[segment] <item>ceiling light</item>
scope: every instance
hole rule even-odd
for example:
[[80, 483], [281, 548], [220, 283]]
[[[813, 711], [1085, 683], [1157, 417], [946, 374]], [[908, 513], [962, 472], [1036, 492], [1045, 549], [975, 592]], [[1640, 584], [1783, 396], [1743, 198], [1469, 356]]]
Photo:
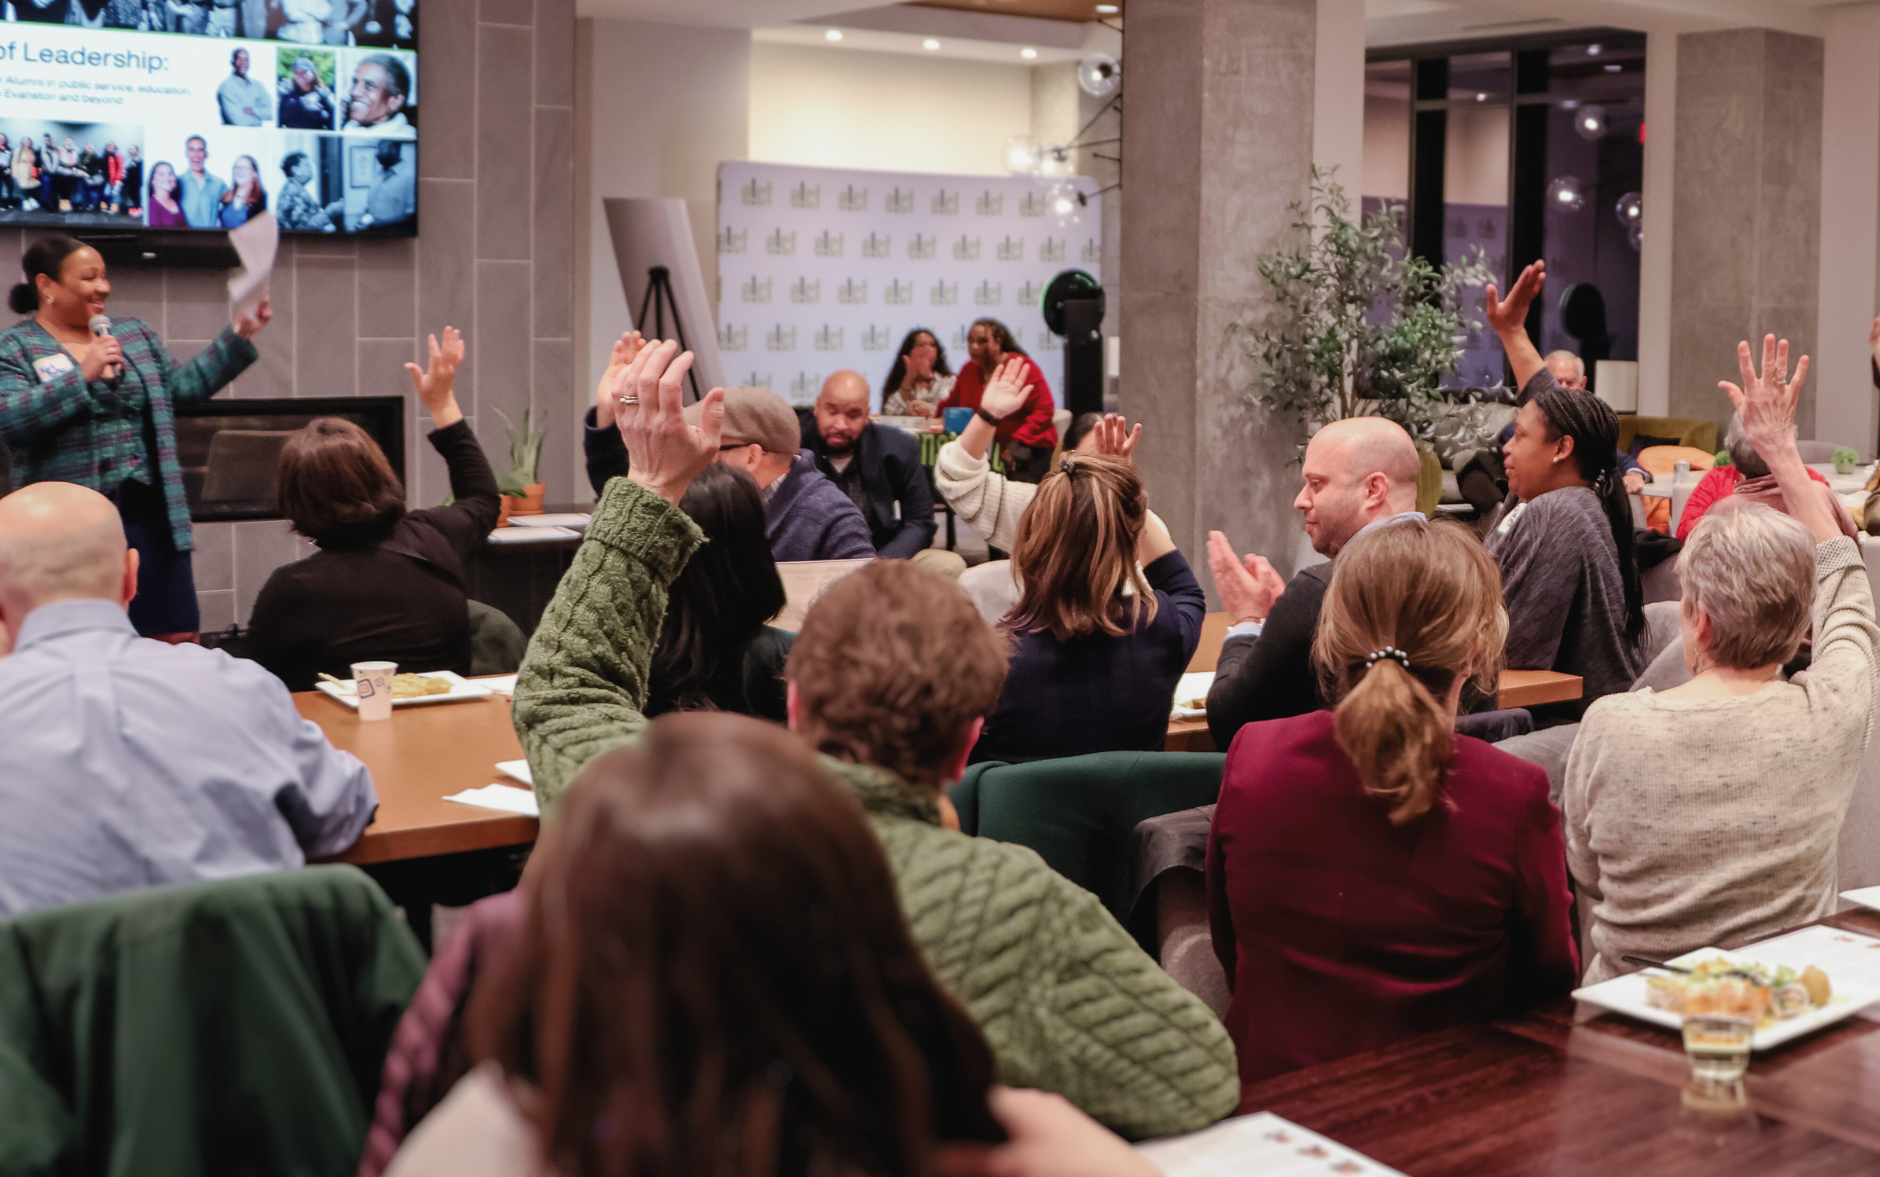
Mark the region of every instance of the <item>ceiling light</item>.
[[1585, 193], [1580, 181], [1575, 177], [1568, 175], [1560, 177], [1553, 181], [1548, 190], [1548, 205], [1561, 212], [1576, 212], [1585, 206]]
[[1590, 57], [1598, 57], [1602, 52], [1602, 45], [1596, 43], [1587, 45], [1585, 52]]
[[1080, 60], [1076, 75], [1079, 85], [1084, 92], [1094, 97], [1104, 97], [1114, 92], [1120, 84], [1120, 65], [1115, 58], [1106, 53], [1096, 52]]
[[1120, 6], [1115, 4], [1097, 4], [1094, 11], [1099, 15], [1117, 15], [1120, 11]]
[[1603, 66], [1606, 73], [1619, 73], [1623, 71], [1623, 65], [1616, 63], [1610, 63]]
[[1042, 151], [1036, 140], [1027, 135], [1014, 135], [1008, 139], [1002, 153], [1002, 159], [1007, 172], [1013, 175], [1026, 175], [1035, 173], [1040, 166]]
[[1477, 92], [1475, 100], [1479, 103], [1487, 101], [1488, 95], [1484, 93]]
[[925, 50], [932, 51], [938, 51], [941, 47], [941, 43], [936, 39], [932, 38], [928, 38], [923, 41], [922, 46]]
[[1615, 213], [1621, 225], [1629, 229], [1642, 221], [1642, 193], [1635, 191], [1624, 194], [1615, 205]]
[[1573, 127], [1577, 134], [1589, 141], [1598, 141], [1608, 132], [1608, 122], [1606, 113], [1601, 106], [1589, 104], [1582, 107], [1574, 113]]
[[1023, 59], [1030, 60], [1037, 58], [1038, 52], [1035, 48], [1029, 47], [1021, 48], [1020, 55]]
[[843, 33], [838, 29], [827, 29], [824, 35], [826, 40], [830, 42], [840, 42], [843, 38]]

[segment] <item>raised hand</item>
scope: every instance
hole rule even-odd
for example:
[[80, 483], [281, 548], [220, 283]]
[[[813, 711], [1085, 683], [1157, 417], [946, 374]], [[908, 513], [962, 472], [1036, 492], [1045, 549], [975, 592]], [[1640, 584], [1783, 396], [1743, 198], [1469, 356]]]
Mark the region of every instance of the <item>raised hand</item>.
[[1285, 591], [1285, 583], [1266, 559], [1256, 554], [1240, 557], [1222, 531], [1210, 531], [1208, 545], [1209, 567], [1231, 623], [1264, 622], [1274, 604]]
[[1525, 334], [1525, 325], [1530, 306], [1543, 288], [1545, 280], [1545, 261], [1536, 261], [1525, 268], [1510, 289], [1506, 299], [1499, 299], [1497, 286], [1491, 282], [1486, 288], [1485, 313], [1490, 326], [1500, 335], [1519, 330]]
[[1795, 411], [1809, 367], [1809, 358], [1804, 355], [1797, 361], [1792, 378], [1789, 373], [1789, 343], [1772, 335], [1765, 336], [1760, 373], [1754, 366], [1749, 342], [1739, 342], [1738, 357], [1743, 386], [1721, 381], [1719, 387], [1729, 395], [1743, 424], [1744, 435], [1773, 473], [1789, 515], [1806, 525], [1819, 543], [1842, 537], [1837, 503], [1810, 480], [1795, 438]]
[[252, 315], [246, 314], [237, 314], [232, 325], [235, 331], [244, 339], [250, 339], [270, 322], [272, 317], [271, 300], [265, 296]]
[[679, 355], [676, 341], [663, 341], [646, 345], [621, 372], [614, 385], [616, 423], [630, 456], [630, 479], [676, 506], [692, 480], [717, 458], [724, 415], [724, 390], [716, 387], [703, 397], [700, 425], [687, 424], [682, 407], [684, 378], [695, 358], [689, 350]]
[[1143, 428], [1139, 423], [1131, 430], [1125, 417], [1119, 414], [1106, 414], [1093, 431], [1096, 449], [1099, 454], [1119, 457], [1130, 462]]
[[1029, 371], [1029, 363], [1024, 356], [1014, 356], [1001, 363], [984, 389], [980, 407], [992, 416], [1002, 420], [1023, 407], [1035, 387], [1031, 384], [1022, 384]]
[[416, 363], [407, 363], [405, 367], [411, 378], [414, 391], [431, 416], [436, 427], [442, 429], [464, 418], [454, 397], [454, 379], [465, 355], [465, 346], [460, 333], [454, 327], [446, 326], [443, 332], [442, 345], [435, 334], [428, 336], [429, 362], [427, 368], [421, 369]]
[[596, 427], [604, 428], [614, 423], [614, 403], [613, 387], [620, 374], [640, 352], [646, 342], [639, 331], [624, 332], [613, 344], [608, 365], [596, 387]]

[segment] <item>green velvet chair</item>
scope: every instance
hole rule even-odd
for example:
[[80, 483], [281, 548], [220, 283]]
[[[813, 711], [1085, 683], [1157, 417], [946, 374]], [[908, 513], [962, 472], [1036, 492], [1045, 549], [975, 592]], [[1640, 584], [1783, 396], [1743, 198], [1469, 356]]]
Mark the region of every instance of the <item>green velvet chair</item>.
[[159, 1177], [227, 1173], [351, 1177], [358, 1164], [388, 1043], [426, 965], [421, 949], [381, 889], [354, 866], [326, 866], [211, 883], [165, 887], [23, 915], [0, 925], [0, 1173]]
[[1216, 802], [1226, 759], [1221, 753], [1110, 752], [1017, 765], [988, 763], [973, 766], [950, 793], [965, 833], [1021, 844], [1035, 850], [1055, 871], [1097, 895], [1114, 916], [1127, 924], [1135, 895], [1135, 825], [1148, 818]]

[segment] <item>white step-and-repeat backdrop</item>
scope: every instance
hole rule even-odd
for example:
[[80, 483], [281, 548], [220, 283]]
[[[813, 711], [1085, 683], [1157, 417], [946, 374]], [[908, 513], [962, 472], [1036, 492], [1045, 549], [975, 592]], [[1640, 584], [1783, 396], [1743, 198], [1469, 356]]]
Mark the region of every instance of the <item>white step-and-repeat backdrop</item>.
[[745, 162], [720, 164], [717, 239], [719, 344], [728, 381], [771, 388], [798, 405], [812, 402], [827, 375], [848, 367], [864, 374], [876, 391], [875, 407], [904, 335], [917, 327], [935, 332], [955, 373], [967, 362], [966, 331], [977, 318], [999, 318], [1042, 368], [1061, 407], [1063, 341], [1045, 328], [1040, 308], [1042, 290], [1056, 274], [1074, 267], [1100, 278], [1101, 206], [1094, 179], [1075, 179], [1089, 201], [1070, 218], [1055, 216], [1046, 201], [1049, 184], [1029, 177], [977, 177], [853, 171]]

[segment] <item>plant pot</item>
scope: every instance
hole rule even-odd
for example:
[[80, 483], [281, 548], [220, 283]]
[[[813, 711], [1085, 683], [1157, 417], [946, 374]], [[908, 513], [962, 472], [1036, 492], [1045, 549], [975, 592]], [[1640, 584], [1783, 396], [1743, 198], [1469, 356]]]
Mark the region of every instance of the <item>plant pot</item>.
[[526, 494], [522, 496], [502, 495], [503, 512], [501, 517], [505, 519], [509, 516], [539, 514], [543, 513], [543, 502], [546, 486], [540, 483], [532, 483], [525, 487]]
[[1857, 463], [1837, 462], [1834, 464], [1837, 475], [1849, 475], [1855, 473], [1858, 468]]

